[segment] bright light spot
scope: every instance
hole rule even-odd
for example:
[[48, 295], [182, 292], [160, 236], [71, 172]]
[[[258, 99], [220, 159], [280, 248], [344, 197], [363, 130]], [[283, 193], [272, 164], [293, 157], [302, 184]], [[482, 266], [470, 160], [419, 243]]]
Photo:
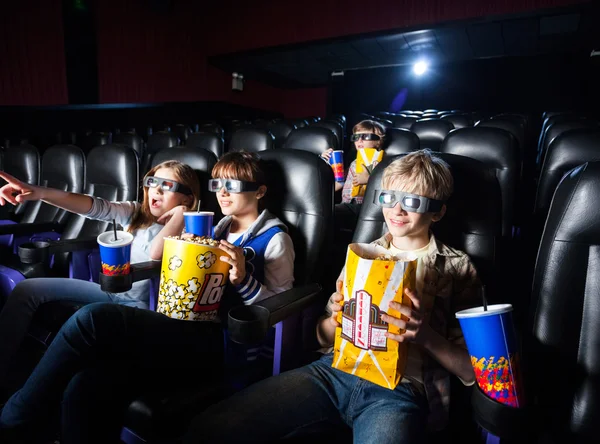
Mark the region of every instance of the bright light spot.
[[415, 75], [420, 76], [424, 74], [427, 70], [428, 69], [428, 65], [427, 63], [423, 61], [418, 61], [420, 62], [415, 63], [413, 67], [413, 71]]

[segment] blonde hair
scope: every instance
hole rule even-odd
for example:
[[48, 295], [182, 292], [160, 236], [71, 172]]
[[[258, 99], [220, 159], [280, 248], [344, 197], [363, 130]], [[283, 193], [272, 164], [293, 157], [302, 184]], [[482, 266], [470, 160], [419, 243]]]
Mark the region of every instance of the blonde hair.
[[[196, 209], [199, 201], [200, 191], [200, 185], [198, 177], [196, 173], [190, 166], [174, 160], [170, 160], [161, 163], [150, 169], [144, 178], [154, 175], [159, 169], [163, 168], [172, 170], [176, 178], [177, 182], [188, 187], [192, 192], [193, 201], [190, 208], [192, 210]], [[157, 218], [151, 214], [148, 193], [148, 188], [144, 186], [143, 193], [144, 195], [142, 204], [133, 216], [128, 230], [131, 234], [138, 229], [147, 228], [156, 222]]]
[[371, 132], [377, 134], [379, 137], [380, 135], [382, 142], [385, 137], [385, 130], [384, 126], [380, 123], [373, 120], [365, 120], [358, 123], [353, 127], [352, 132], [354, 134], [360, 131], [367, 132]]
[[445, 201], [450, 197], [453, 191], [453, 178], [448, 164], [442, 159], [436, 156], [428, 149], [422, 149], [408, 154], [394, 161], [386, 167], [383, 173], [382, 184], [382, 189], [394, 189], [423, 196], [428, 198]]

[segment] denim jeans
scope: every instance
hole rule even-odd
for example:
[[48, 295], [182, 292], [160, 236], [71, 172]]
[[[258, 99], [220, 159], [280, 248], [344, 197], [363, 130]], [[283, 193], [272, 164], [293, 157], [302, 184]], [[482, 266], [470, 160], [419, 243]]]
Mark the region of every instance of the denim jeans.
[[197, 443], [264, 442], [313, 431], [321, 426], [339, 426], [346, 425], [352, 428], [354, 443], [386, 444], [419, 443], [425, 440], [428, 409], [426, 398], [410, 384], [399, 384], [394, 391], [379, 386], [357, 377], [332, 368], [332, 353], [311, 364], [262, 381], [210, 408], [194, 419], [184, 440], [185, 444]]
[[[219, 324], [176, 320], [152, 311], [108, 303], [95, 303], [83, 307], [65, 323], [22, 389], [12, 396], [2, 410], [0, 417], [0, 427], [7, 429], [35, 428], [58, 410], [63, 402], [61, 443], [66, 444], [81, 442], [101, 442], [102, 424], [110, 421], [112, 415], [121, 415], [120, 407], [125, 406], [138, 389], [148, 390], [149, 386], [138, 387], [151, 379], [153, 389], [157, 384], [166, 388], [196, 385], [203, 380], [204, 375], [223, 365], [223, 334]], [[98, 417], [82, 421], [78, 420], [93, 407], [95, 398], [107, 398], [111, 407]], [[93, 394], [90, 398], [82, 393]]]
[[[3, 380], [11, 361], [21, 345], [26, 335], [32, 320], [38, 308], [45, 303], [55, 301], [67, 301], [79, 304], [88, 304], [96, 302], [114, 302], [111, 295], [101, 290], [99, 284], [87, 281], [63, 278], [38, 278], [34, 279], [28, 279], [19, 283], [10, 294], [0, 314], [0, 381]], [[143, 306], [139, 308], [147, 308]]]

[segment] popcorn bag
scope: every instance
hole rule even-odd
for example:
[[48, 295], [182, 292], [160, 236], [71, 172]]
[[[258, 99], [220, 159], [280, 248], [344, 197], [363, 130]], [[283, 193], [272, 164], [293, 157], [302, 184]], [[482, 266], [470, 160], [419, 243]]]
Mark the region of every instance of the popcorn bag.
[[171, 318], [198, 321], [213, 321], [217, 316], [218, 308], [226, 286], [230, 267], [227, 263], [220, 261], [218, 257], [226, 254], [217, 247], [219, 242], [205, 237], [195, 237], [190, 240], [183, 240], [176, 237], [165, 238], [158, 298], [157, 311]]
[[[383, 159], [383, 150], [379, 151], [374, 148], [363, 148], [357, 150], [356, 169], [356, 174], [366, 171], [370, 174], [375, 166]], [[351, 197], [364, 196], [366, 188], [366, 185], [359, 185], [357, 186], [353, 186], [351, 192]]]
[[405, 368], [408, 350], [406, 345], [388, 339], [385, 334], [388, 330], [392, 333], [399, 334], [405, 331], [380, 319], [380, 315], [385, 313], [400, 318], [400, 314], [397, 310], [389, 309], [389, 302], [394, 301], [411, 307], [411, 299], [403, 297], [405, 288], [415, 289], [417, 261], [414, 255], [390, 256], [389, 251], [380, 246], [369, 244], [349, 244], [344, 273], [344, 281], [342, 291], [344, 298], [343, 309], [338, 318], [341, 326], [336, 329], [334, 348], [333, 367], [345, 372], [362, 378], [386, 388], [393, 390], [400, 381]]

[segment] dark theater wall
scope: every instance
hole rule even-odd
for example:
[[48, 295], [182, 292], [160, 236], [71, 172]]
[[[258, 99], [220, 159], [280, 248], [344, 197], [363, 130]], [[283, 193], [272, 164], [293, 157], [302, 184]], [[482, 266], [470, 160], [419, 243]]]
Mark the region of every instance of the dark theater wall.
[[21, 105], [19, 106], [66, 104], [68, 99], [62, 18], [61, 0], [29, 0], [5, 2], [0, 3], [0, 106]]

